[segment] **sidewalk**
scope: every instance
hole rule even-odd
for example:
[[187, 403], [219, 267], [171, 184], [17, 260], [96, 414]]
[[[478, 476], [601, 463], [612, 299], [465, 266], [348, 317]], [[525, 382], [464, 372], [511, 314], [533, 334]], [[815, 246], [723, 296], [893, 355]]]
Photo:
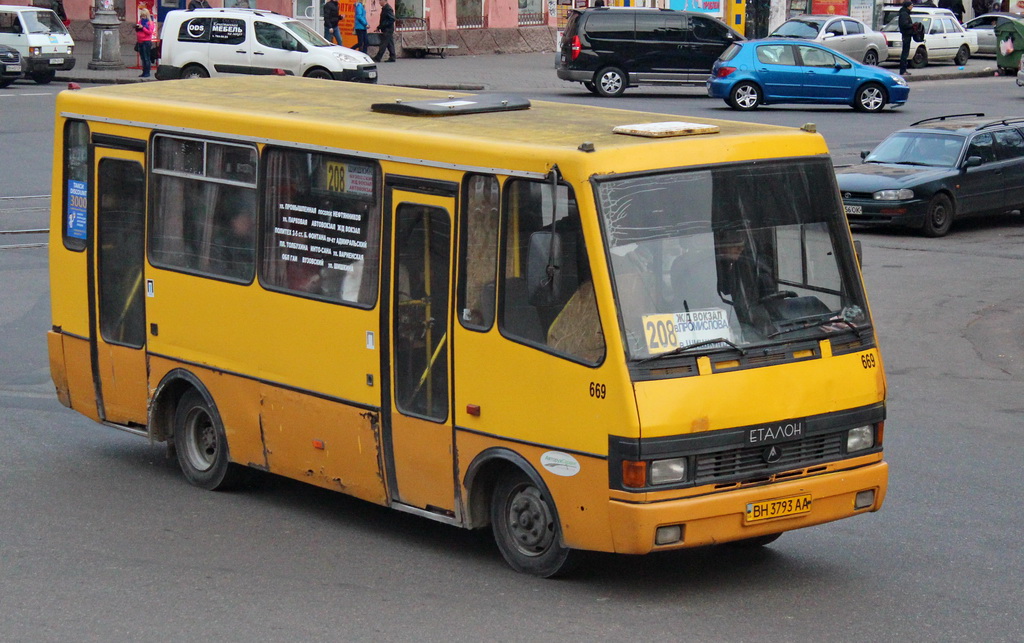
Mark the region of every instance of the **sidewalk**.
[[[554, 68], [556, 54], [552, 51], [539, 53], [450, 56], [444, 59], [430, 56], [421, 59], [401, 58], [397, 63], [378, 66], [380, 84], [463, 91], [513, 91], [566, 89], [570, 84], [557, 78]], [[81, 49], [89, 49], [75, 54], [76, 64], [72, 70], [58, 73], [55, 82], [68, 82], [102, 84], [145, 82], [152, 79], [141, 79], [135, 52], [129, 48], [124, 49], [123, 58], [127, 68], [120, 70], [90, 70], [91, 46], [87, 45]], [[962, 68], [952, 63], [934, 63], [922, 69], [912, 70], [910, 75], [906, 77], [909, 82], [992, 76], [998, 74], [994, 57], [973, 57]], [[899, 65], [885, 62], [882, 67], [895, 71]]]

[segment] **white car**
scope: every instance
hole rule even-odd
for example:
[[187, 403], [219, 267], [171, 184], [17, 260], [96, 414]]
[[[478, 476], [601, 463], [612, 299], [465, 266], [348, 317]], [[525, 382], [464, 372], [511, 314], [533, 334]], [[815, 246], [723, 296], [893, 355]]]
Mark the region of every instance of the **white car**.
[[831, 15], [801, 15], [786, 21], [772, 32], [768, 37], [783, 37], [813, 40], [835, 51], [868, 65], [876, 65], [888, 56], [888, 46], [884, 35], [873, 30], [862, 22], [852, 17]]
[[212, 8], [169, 12], [162, 23], [160, 60], [156, 72], [156, 79], [201, 78], [230, 74], [271, 75], [280, 73], [315, 78], [377, 83], [377, 68], [374, 60], [364, 53], [331, 44], [320, 35], [295, 19], [265, 10]]
[[[6, 45], [18, 51], [20, 55], [19, 65], [24, 76], [40, 84], [50, 83], [58, 71], [67, 71], [74, 67], [76, 60], [73, 56], [74, 41], [57, 14], [50, 9], [27, 6], [7, 5], [0, 5], [0, 45]], [[13, 70], [15, 63], [12, 62], [9, 70]]]
[[[952, 12], [947, 9], [917, 7], [910, 12], [914, 23], [922, 23], [925, 35], [924, 42], [914, 41], [911, 46], [908, 65], [912, 68], [920, 68], [926, 66], [929, 61], [944, 60], [951, 60], [960, 65], [965, 64], [971, 55], [978, 51], [977, 35], [964, 29]], [[886, 36], [888, 47], [888, 60], [899, 60], [902, 47], [902, 36], [899, 31], [897, 18], [893, 18], [881, 30]]]

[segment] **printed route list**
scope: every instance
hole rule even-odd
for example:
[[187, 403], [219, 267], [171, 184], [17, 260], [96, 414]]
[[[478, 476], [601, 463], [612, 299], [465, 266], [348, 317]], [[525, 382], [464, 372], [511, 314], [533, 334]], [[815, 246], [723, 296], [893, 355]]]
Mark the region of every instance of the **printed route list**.
[[367, 244], [364, 224], [366, 216], [362, 214], [283, 202], [279, 207], [278, 219], [279, 225], [275, 226], [274, 233], [280, 260], [324, 269], [351, 272], [355, 263], [363, 261]]

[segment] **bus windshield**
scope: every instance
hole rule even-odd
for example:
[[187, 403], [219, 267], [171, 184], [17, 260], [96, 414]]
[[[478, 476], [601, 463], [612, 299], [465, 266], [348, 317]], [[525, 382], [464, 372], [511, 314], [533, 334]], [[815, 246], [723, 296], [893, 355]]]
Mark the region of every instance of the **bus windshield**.
[[826, 159], [803, 160], [709, 167], [597, 181], [597, 194], [617, 302], [629, 359], [645, 359], [664, 354], [699, 353], [726, 349], [744, 351], [751, 345], [815, 338], [838, 332], [858, 332], [868, 321], [864, 296], [857, 275], [830, 165]]

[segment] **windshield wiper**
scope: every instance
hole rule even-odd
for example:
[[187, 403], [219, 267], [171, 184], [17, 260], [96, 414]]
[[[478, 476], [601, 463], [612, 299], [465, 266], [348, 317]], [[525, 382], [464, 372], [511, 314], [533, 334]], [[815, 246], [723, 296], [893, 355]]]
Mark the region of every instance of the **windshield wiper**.
[[685, 354], [691, 350], [707, 346], [713, 344], [724, 344], [727, 346], [719, 346], [707, 351], [712, 352], [718, 350], [731, 349], [739, 352], [741, 356], [745, 356], [748, 351], [725, 337], [719, 337], [700, 341], [684, 346], [680, 346], [672, 350], [643, 358], [637, 361], [641, 364], [667, 357]]
[[767, 335], [768, 340], [781, 335], [814, 327], [821, 326], [828, 324], [838, 324], [847, 326], [860, 338], [862, 329], [850, 321], [834, 312], [821, 314], [776, 322], [777, 326], [786, 326], [785, 328], [781, 328]]

